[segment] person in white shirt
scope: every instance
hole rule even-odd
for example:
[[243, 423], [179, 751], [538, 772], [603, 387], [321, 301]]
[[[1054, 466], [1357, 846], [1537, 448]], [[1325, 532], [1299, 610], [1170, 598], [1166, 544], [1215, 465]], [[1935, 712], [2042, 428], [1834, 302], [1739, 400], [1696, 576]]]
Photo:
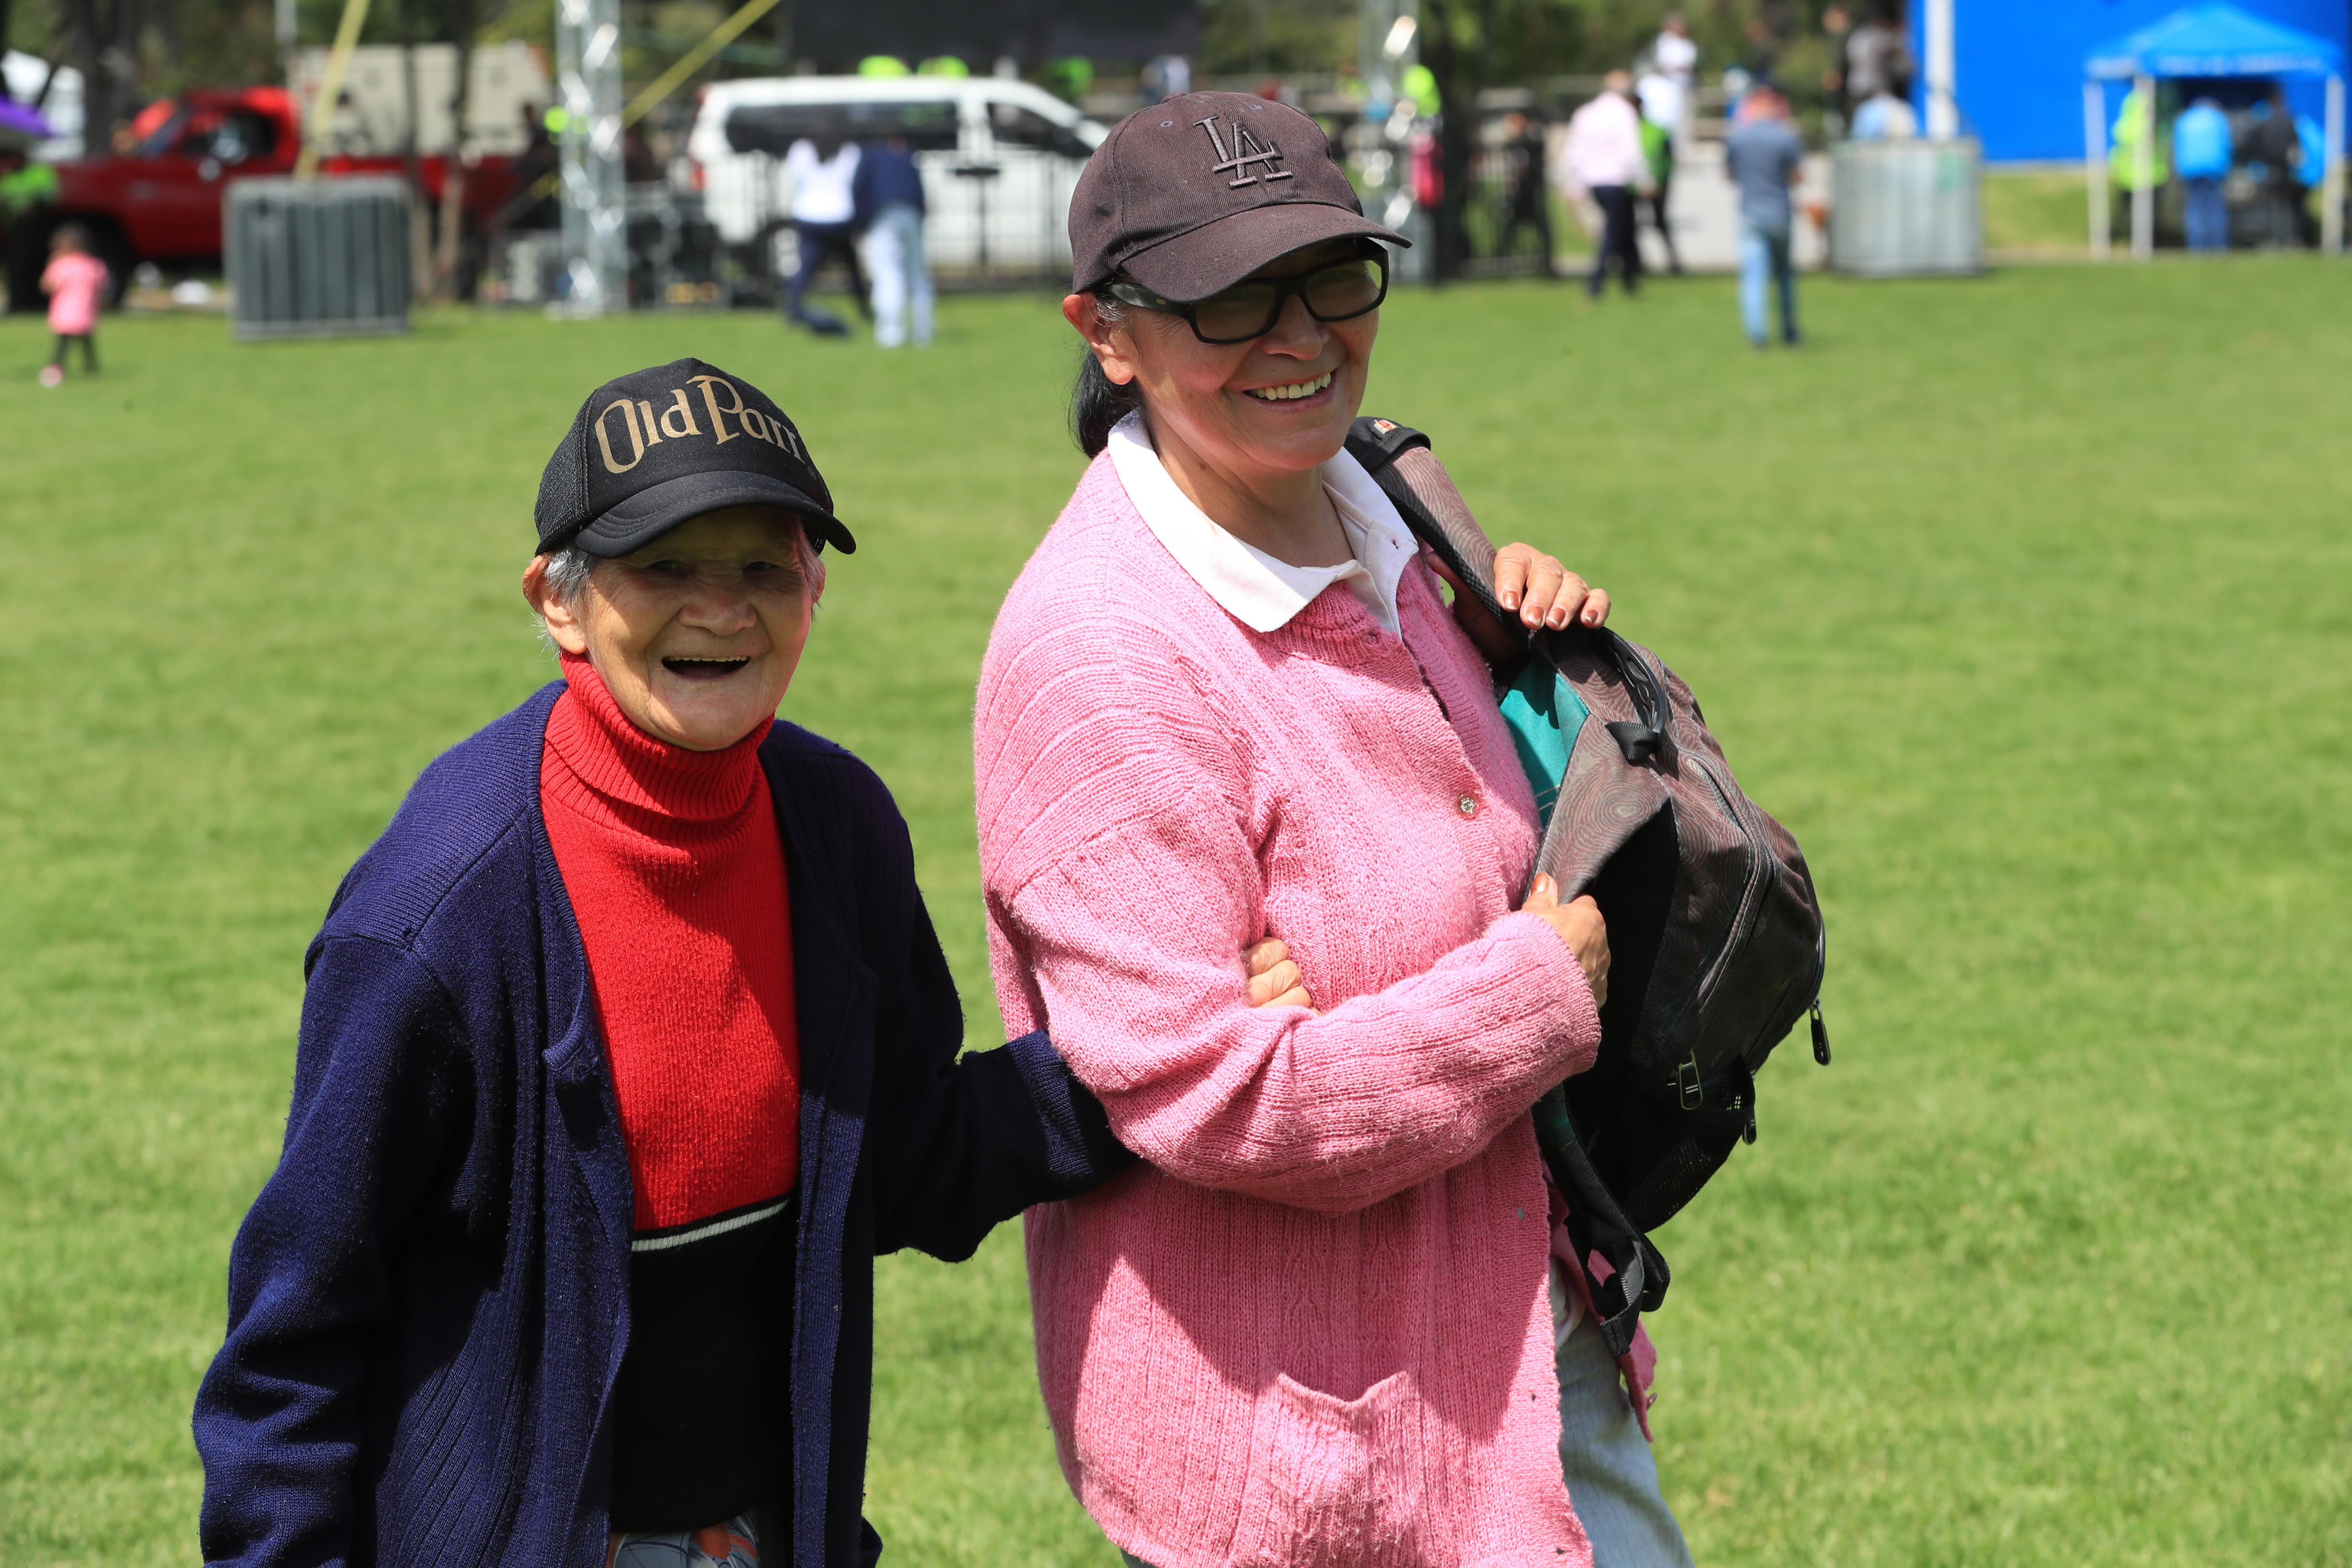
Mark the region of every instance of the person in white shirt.
[[1588, 194], [1603, 216], [1603, 233], [1586, 287], [1596, 300], [1603, 293], [1612, 258], [1618, 260], [1622, 286], [1629, 295], [1637, 292], [1643, 270], [1635, 227], [1634, 196], [1654, 187], [1641, 133], [1641, 117], [1633, 101], [1631, 74], [1622, 70], [1608, 73], [1601, 94], [1578, 109], [1569, 121], [1560, 156], [1564, 186], [1571, 200]]
[[786, 320], [824, 335], [845, 335], [847, 327], [829, 311], [807, 305], [806, 295], [826, 257], [838, 256], [845, 261], [861, 313], [870, 317], [867, 288], [854, 241], [855, 200], [853, 191], [860, 153], [858, 145], [831, 132], [816, 140], [803, 138], [792, 143], [783, 165], [793, 185], [789, 211], [797, 239], [798, 265], [788, 289], [783, 312]]
[[1686, 93], [1696, 85], [1698, 47], [1689, 36], [1684, 18], [1677, 13], [1670, 13], [1663, 20], [1661, 32], [1652, 47], [1651, 54], [1659, 69]]

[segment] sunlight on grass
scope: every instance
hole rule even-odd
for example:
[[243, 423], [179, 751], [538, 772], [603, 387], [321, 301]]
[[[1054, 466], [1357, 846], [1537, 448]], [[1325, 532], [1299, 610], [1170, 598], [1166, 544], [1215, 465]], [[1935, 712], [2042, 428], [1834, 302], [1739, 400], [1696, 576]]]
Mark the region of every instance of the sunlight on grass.
[[[2222, 268], [2049, 268], [1948, 284], [1805, 282], [1806, 350], [1751, 353], [1724, 279], [1660, 285], [1633, 305], [1525, 282], [1400, 297], [1390, 305], [1370, 407], [1426, 426], [1492, 531], [1549, 546], [1619, 595], [1619, 621], [1691, 680], [1749, 790], [1806, 845], [1829, 911], [1832, 1070], [1792, 1046], [1761, 1079], [1761, 1137], [1662, 1238], [1676, 1283], [1654, 1328], [1664, 1355], [1657, 1454], [1703, 1564], [2316, 1563], [2352, 1561], [2352, 1180], [2343, 1021], [2352, 1005], [2352, 611], [2342, 272], [2307, 258], [2242, 258]], [[969, 727], [974, 673], [995, 605], [1079, 471], [1060, 420], [1073, 350], [1050, 299], [951, 300], [927, 355], [788, 338], [766, 317], [673, 316], [566, 326], [527, 316], [427, 315], [405, 340], [233, 348], [217, 320], [110, 321], [104, 379], [37, 390], [38, 322], [0, 321], [0, 425], [7, 439], [0, 871], [0, 1563], [194, 1562], [191, 1395], [220, 1331], [227, 1240], [273, 1159], [286, 1105], [303, 949], [337, 880], [425, 761], [550, 678], [516, 588], [539, 468], [586, 390], [616, 372], [691, 353], [760, 382], [799, 418], [862, 548], [837, 566], [789, 713], [868, 757], [899, 797], [978, 1040], [993, 1033], [972, 840]], [[971, 1266], [883, 1261], [871, 1512], [898, 1563], [980, 1568], [1116, 1562], [1064, 1489], [1034, 1387], [1018, 1231], [1008, 1226]]]

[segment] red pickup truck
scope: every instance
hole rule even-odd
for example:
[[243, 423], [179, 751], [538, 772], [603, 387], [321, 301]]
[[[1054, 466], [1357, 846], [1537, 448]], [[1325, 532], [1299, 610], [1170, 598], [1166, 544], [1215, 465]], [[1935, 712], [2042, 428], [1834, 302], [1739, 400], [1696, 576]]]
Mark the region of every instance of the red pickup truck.
[[[59, 164], [57, 199], [36, 220], [43, 232], [10, 234], [10, 249], [28, 240], [46, 250], [47, 231], [59, 222], [78, 221], [91, 234], [94, 252], [110, 268], [117, 294], [139, 262], [205, 265], [222, 255], [224, 190], [239, 178], [292, 174], [302, 143], [295, 102], [282, 88], [197, 89], [148, 107], [131, 125], [136, 144], [128, 154], [88, 158]], [[516, 159], [488, 154], [467, 168], [462, 204], [470, 225], [486, 226], [516, 190]], [[328, 156], [318, 163], [320, 175], [399, 173], [400, 158]], [[420, 156], [419, 173], [427, 204], [437, 214], [449, 163], [446, 155]]]

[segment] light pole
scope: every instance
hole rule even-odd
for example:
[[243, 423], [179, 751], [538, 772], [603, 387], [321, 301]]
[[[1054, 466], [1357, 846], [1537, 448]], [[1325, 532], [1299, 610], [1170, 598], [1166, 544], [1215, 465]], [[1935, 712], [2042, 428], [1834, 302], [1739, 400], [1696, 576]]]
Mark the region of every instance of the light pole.
[[562, 227], [569, 286], [564, 308], [570, 314], [589, 315], [627, 309], [627, 258], [624, 177], [619, 0], [558, 0], [556, 21], [557, 90], [563, 121], [560, 128]]
[[1954, 0], [1927, 0], [1926, 14], [1927, 135], [1933, 140], [1948, 140], [1958, 135], [1959, 128], [1956, 92]]

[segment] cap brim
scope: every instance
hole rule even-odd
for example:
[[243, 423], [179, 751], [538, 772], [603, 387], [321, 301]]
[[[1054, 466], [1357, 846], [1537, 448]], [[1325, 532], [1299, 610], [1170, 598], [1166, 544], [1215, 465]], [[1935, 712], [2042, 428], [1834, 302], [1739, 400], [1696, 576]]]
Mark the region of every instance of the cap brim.
[[785, 481], [765, 475], [741, 470], [706, 470], [680, 476], [633, 495], [591, 521], [572, 542], [593, 556], [611, 558], [628, 554], [692, 518], [716, 510], [740, 505], [770, 505], [801, 514], [812, 537], [820, 546], [830, 542], [845, 554], [856, 552], [856, 542], [848, 530], [825, 507]]
[[1404, 236], [1344, 207], [1322, 203], [1283, 202], [1250, 208], [1216, 220], [1129, 257], [1118, 270], [1173, 302], [1195, 302], [1234, 284], [1255, 270], [1297, 249], [1335, 238], [1368, 237], [1403, 247], [1412, 244]]

